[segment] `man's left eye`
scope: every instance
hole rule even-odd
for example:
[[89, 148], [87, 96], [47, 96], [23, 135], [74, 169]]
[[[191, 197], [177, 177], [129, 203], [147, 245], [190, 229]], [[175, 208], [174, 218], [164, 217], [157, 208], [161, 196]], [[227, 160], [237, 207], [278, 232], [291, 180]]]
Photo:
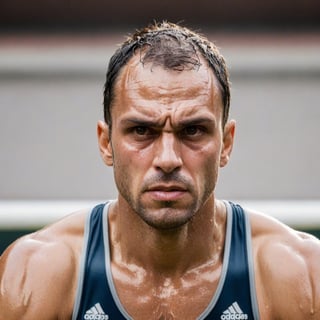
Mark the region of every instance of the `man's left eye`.
[[197, 126], [191, 126], [184, 128], [184, 134], [191, 136], [197, 135], [197, 134], [201, 133], [201, 128], [200, 128]]

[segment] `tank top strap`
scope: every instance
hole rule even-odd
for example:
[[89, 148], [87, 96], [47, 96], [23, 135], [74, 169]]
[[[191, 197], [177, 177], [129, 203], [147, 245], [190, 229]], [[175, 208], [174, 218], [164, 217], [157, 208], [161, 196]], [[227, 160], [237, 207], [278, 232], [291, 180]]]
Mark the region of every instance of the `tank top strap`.
[[204, 316], [198, 319], [215, 320], [232, 320], [236, 319], [251, 320], [258, 320], [259, 316], [254, 280], [254, 275], [252, 254], [251, 241], [251, 231], [249, 218], [241, 206], [230, 202], [226, 202], [227, 212], [227, 227], [224, 259], [222, 269], [222, 274], [218, 289], [211, 305], [211, 310]]
[[[113, 294], [115, 289], [109, 287], [109, 282], [107, 276], [107, 269], [109, 269], [111, 275], [110, 264], [106, 263], [110, 261], [109, 252], [109, 247], [107, 219], [108, 208], [110, 203], [97, 205], [88, 216], [85, 228], [84, 243], [84, 254], [82, 258], [79, 275], [78, 286], [72, 320], [110, 320], [115, 319], [123, 320], [127, 319], [120, 311], [114, 299]], [[107, 244], [108, 248], [105, 248]]]

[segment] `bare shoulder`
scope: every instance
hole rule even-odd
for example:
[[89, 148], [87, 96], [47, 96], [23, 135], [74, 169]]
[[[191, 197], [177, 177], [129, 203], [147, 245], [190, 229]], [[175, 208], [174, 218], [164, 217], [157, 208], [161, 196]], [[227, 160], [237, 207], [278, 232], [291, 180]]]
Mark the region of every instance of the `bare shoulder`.
[[259, 305], [261, 312], [274, 319], [320, 319], [320, 241], [315, 237], [309, 234], [297, 231], [268, 216], [261, 214], [252, 212], [250, 215], [256, 272], [256, 283], [258, 294]]
[[3, 254], [0, 258], [0, 320], [13, 320], [18, 319], [23, 320], [40, 319], [69, 319], [73, 303], [73, 298], [76, 287], [76, 278], [78, 262], [81, 253], [86, 211], [81, 211], [68, 216], [55, 223], [36, 232], [23, 237], [14, 242]]

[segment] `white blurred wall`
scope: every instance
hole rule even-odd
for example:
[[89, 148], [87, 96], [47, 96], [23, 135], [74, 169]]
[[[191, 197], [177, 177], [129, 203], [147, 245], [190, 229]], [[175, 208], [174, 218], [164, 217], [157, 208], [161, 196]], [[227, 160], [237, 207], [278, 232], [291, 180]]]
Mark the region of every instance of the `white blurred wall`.
[[[111, 169], [104, 166], [100, 158], [96, 140], [96, 121], [102, 118], [102, 94], [106, 65], [115, 44], [121, 42], [123, 38], [119, 38], [111, 47], [103, 45], [92, 46], [67, 44], [46, 46], [29, 44], [19, 45], [0, 43], [0, 199], [8, 200], [25, 199], [102, 199], [116, 197]], [[222, 170], [217, 193], [221, 197], [231, 199], [279, 199], [304, 200], [320, 198], [320, 172], [319, 168], [320, 148], [319, 140], [320, 134], [320, 44], [312, 43], [305, 46], [287, 45], [280, 46], [260, 43], [249, 47], [229, 42], [221, 48], [230, 66], [232, 85], [232, 117], [237, 120], [236, 142], [231, 161], [228, 167]]]

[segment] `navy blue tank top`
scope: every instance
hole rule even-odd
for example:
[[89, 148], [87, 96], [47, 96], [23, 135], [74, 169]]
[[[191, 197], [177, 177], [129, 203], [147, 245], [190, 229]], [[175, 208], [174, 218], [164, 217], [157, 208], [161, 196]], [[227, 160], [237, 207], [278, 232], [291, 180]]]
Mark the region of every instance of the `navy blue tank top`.
[[[259, 320], [259, 314], [254, 281], [253, 259], [251, 249], [251, 231], [248, 216], [240, 206], [229, 202], [225, 202], [227, 209], [227, 224], [225, 245], [223, 262], [221, 275], [217, 289], [210, 303], [197, 320]], [[109, 203], [97, 205], [88, 216], [85, 228], [84, 247], [81, 263], [72, 320], [123, 320], [132, 319], [121, 303], [116, 291], [111, 272], [108, 222], [108, 211]]]

